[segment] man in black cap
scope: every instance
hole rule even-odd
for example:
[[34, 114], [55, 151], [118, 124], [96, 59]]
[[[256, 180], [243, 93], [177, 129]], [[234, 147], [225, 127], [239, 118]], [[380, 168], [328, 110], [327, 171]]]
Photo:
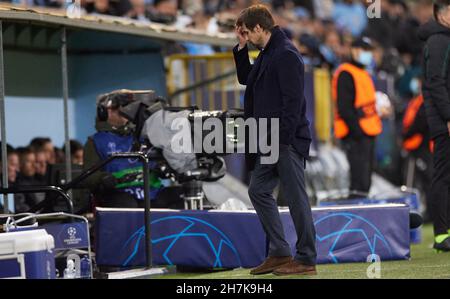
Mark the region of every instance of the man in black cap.
[[350, 193], [359, 196], [366, 196], [370, 190], [375, 141], [375, 137], [382, 132], [382, 125], [381, 120], [376, 111], [376, 93], [373, 81], [370, 74], [366, 69], [373, 64], [373, 46], [371, 41], [368, 37], [363, 37], [352, 42], [351, 55], [351, 61], [343, 64], [337, 69], [333, 77], [332, 86], [332, 94], [335, 105], [334, 128], [334, 134], [337, 139], [341, 139], [345, 150], [350, 167]]

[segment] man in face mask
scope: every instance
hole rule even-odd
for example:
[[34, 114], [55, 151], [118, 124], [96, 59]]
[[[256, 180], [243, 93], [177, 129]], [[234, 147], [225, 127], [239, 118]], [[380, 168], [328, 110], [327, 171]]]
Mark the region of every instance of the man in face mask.
[[332, 94], [335, 105], [335, 112], [334, 129], [335, 137], [342, 140], [347, 156], [350, 167], [350, 192], [359, 196], [368, 194], [371, 184], [372, 165], [374, 152], [375, 137], [382, 132], [382, 125], [381, 120], [376, 111], [376, 97], [374, 84], [369, 73], [366, 69], [372, 65], [373, 61], [373, 47], [370, 38], [363, 37], [353, 42], [351, 50], [351, 61], [343, 64], [338, 68], [333, 77], [332, 86]]

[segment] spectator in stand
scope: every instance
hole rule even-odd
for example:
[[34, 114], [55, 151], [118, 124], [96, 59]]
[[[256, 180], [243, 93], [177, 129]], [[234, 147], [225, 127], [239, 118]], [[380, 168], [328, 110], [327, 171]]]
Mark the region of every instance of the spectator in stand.
[[[36, 158], [34, 152], [29, 148], [18, 148], [17, 150], [19, 155], [20, 165], [20, 172], [17, 178], [16, 183], [17, 187], [26, 186], [36, 186], [40, 183], [35, 179], [36, 169]], [[45, 194], [41, 193], [27, 193], [23, 194], [15, 194], [15, 212], [17, 213], [26, 212], [45, 198]]]
[[404, 103], [409, 100], [412, 96], [409, 89], [411, 82], [416, 74], [420, 71], [421, 56], [424, 43], [420, 39], [417, 34], [419, 27], [429, 21], [432, 17], [432, 0], [420, 0], [411, 10], [411, 15], [407, 17], [404, 21], [399, 24], [395, 41], [395, 47], [397, 48], [404, 66], [405, 70], [396, 83], [397, 91]]
[[[181, 44], [186, 48], [186, 52], [191, 55], [211, 55], [215, 53], [215, 52], [212, 46], [207, 44], [202, 44], [187, 42]], [[211, 16], [206, 15], [202, 10], [194, 13], [192, 17], [192, 22], [190, 26], [195, 29], [207, 32], [210, 27]]]
[[411, 3], [412, 7], [411, 9], [412, 13], [413, 16], [417, 19], [420, 24], [425, 24], [433, 18], [433, 0], [418, 0], [414, 3]]
[[343, 32], [347, 32], [351, 33], [355, 37], [360, 36], [367, 26], [368, 20], [365, 7], [360, 1], [356, 0], [344, 0], [339, 2], [335, 3], [333, 18], [336, 24], [338, 29]]
[[130, 0], [131, 7], [129, 11], [127, 12], [125, 16], [129, 18], [135, 19], [140, 21], [149, 22], [148, 13], [148, 9], [146, 5], [145, 0]]
[[120, 15], [116, 8], [112, 5], [111, 4], [109, 0], [93, 0], [95, 1], [88, 2], [86, 5], [86, 12], [88, 13], [95, 14], [99, 14], [116, 16], [120, 16]]
[[9, 184], [7, 185], [11, 187], [15, 185], [17, 178], [17, 177], [19, 170], [19, 156], [16, 150], [14, 149], [10, 146], [7, 153], [8, 167], [8, 178]]
[[18, 177], [21, 182], [26, 181], [34, 181], [34, 176], [36, 173], [36, 168], [35, 166], [36, 162], [36, 158], [34, 152], [28, 147], [18, 147], [17, 151], [19, 155], [20, 167], [20, 172], [19, 177]]
[[47, 155], [47, 163], [50, 164], [55, 164], [55, 149], [53, 144], [50, 138], [44, 137], [36, 137], [30, 142], [29, 146], [30, 150], [34, 152], [39, 151], [45, 151]]
[[325, 63], [329, 65], [331, 70], [339, 65], [346, 57], [343, 49], [342, 40], [337, 31], [333, 30], [326, 33], [324, 42], [319, 48], [320, 52], [324, 59]]
[[[207, 3], [209, 1], [195, 0], [181, 0], [181, 3], [179, 3], [184, 14], [189, 15], [187, 16], [192, 16], [196, 13], [205, 11], [204, 12], [204, 14], [208, 14], [210, 15], [215, 13], [215, 11], [210, 10], [212, 9], [207, 10], [208, 5]], [[206, 2], [206, 3], [204, 3], [202, 2]], [[209, 6], [211, 5], [210, 3]]]
[[[8, 187], [14, 187], [17, 178], [17, 174], [19, 170], [19, 157], [17, 152], [12, 146], [8, 144], [7, 147], [7, 159], [8, 181]], [[2, 171], [1, 155], [0, 156], [0, 176]], [[1, 186], [2, 182], [0, 179], [0, 184]]]
[[307, 33], [303, 33], [299, 39], [299, 51], [302, 55], [303, 59], [308, 66], [319, 67], [322, 63], [322, 59], [319, 50], [320, 42], [317, 38], [312, 35]]
[[34, 152], [35, 156], [35, 180], [37, 184], [42, 185], [47, 185], [48, 183], [48, 171], [47, 163], [48, 165], [47, 158], [47, 152], [42, 149]]
[[42, 6], [56, 8], [60, 8], [64, 7], [65, 3], [65, 1], [63, 0], [34, 0], [33, 3], [34, 5], [38, 6]]
[[63, 148], [61, 148], [55, 147], [55, 164], [61, 164], [65, 163], [65, 156]]
[[334, 10], [334, 4], [333, 0], [314, 0], [314, 16], [318, 19], [323, 20], [327, 20], [332, 19], [332, 15]]
[[403, 0], [387, 0], [390, 2], [391, 6], [390, 16], [395, 27], [396, 27], [404, 20], [409, 16], [409, 8], [405, 1]]
[[[83, 165], [83, 159], [84, 147], [81, 143], [76, 140], [70, 140], [70, 144], [71, 162], [72, 164], [81, 165]], [[62, 151], [64, 154], [65, 157], [65, 147], [63, 144], [62, 149]]]
[[168, 25], [174, 24], [177, 18], [178, 9], [178, 5], [177, 0], [154, 0], [153, 5], [149, 11], [148, 17], [152, 22], [161, 23]]
[[315, 5], [314, 0], [293, 0], [293, 4], [297, 7], [301, 7], [307, 10], [310, 16], [315, 17], [316, 17]]
[[[14, 188], [16, 183], [17, 175], [17, 174], [19, 170], [19, 158], [17, 152], [13, 147], [8, 144], [7, 147], [7, 165], [8, 183], [8, 187], [10, 188]], [[0, 157], [0, 186], [4, 185], [3, 184], [2, 177], [2, 169], [1, 154]], [[4, 212], [4, 208], [2, 204], [0, 202], [0, 214]]]

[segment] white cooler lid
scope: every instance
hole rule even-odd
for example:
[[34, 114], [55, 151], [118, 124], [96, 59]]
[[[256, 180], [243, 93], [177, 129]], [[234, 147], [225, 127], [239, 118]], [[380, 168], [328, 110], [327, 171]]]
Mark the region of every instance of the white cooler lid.
[[54, 249], [54, 238], [43, 229], [39, 229], [35, 230], [32, 230], [16, 232], [0, 233], [0, 255], [11, 254], [14, 248], [12, 244], [14, 244], [17, 253], [33, 252], [38, 251], [49, 250]]

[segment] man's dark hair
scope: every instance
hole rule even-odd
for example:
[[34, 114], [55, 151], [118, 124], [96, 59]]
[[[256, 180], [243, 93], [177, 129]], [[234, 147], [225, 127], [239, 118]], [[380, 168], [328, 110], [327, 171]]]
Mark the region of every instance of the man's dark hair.
[[12, 145], [7, 144], [7, 156], [11, 155], [12, 154], [17, 154], [16, 148], [15, 150], [14, 147], [10, 146]]
[[433, 3], [433, 9], [434, 17], [437, 22], [439, 22], [438, 16], [441, 11], [450, 5], [450, 0], [434, 0]]
[[[13, 154], [18, 154], [17, 150], [9, 144], [7, 144], [7, 157], [8, 157]], [[0, 152], [0, 164], [2, 160], [2, 156]], [[1, 146], [1, 141], [0, 143], [0, 148]], [[1, 173], [1, 169], [0, 171]]]
[[52, 141], [50, 140], [52, 139], [45, 137], [37, 137], [33, 139], [32, 139], [29, 145], [30, 149], [34, 152], [42, 151], [45, 145], [46, 144]]
[[155, 7], [162, 3], [167, 2], [171, 2], [174, 0], [154, 0], [153, 2], [153, 6], [155, 6]]
[[260, 25], [261, 28], [266, 31], [271, 31], [275, 25], [274, 19], [269, 10], [266, 6], [259, 4], [253, 5], [243, 10], [240, 14], [236, 22], [236, 25], [239, 26], [245, 25], [249, 30], [253, 31], [256, 25]]
[[16, 150], [17, 154], [18, 152], [19, 158], [21, 160], [27, 155], [32, 154], [35, 152], [29, 147], [18, 147]]
[[[79, 150], [83, 150], [83, 145], [79, 142], [77, 140], [71, 139], [70, 142], [70, 151], [72, 155], [77, 151]], [[63, 143], [63, 146], [61, 148], [64, 154], [65, 152], [65, 146]]]

